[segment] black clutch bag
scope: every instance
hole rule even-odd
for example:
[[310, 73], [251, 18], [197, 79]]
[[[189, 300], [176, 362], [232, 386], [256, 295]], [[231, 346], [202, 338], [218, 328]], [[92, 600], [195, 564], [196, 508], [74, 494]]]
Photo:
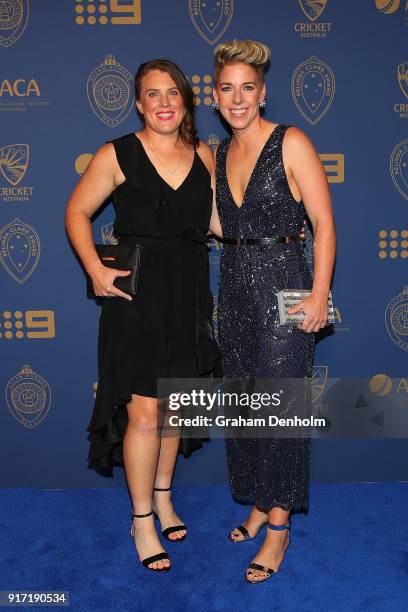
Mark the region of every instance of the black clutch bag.
[[[95, 244], [95, 248], [103, 265], [109, 268], [113, 268], [119, 270], [128, 270], [132, 271], [129, 275], [121, 277], [117, 277], [113, 283], [115, 287], [132, 296], [136, 295], [140, 268], [140, 261], [142, 246], [135, 244], [122, 244]], [[87, 289], [88, 297], [102, 297], [95, 295], [91, 278], [87, 276]]]

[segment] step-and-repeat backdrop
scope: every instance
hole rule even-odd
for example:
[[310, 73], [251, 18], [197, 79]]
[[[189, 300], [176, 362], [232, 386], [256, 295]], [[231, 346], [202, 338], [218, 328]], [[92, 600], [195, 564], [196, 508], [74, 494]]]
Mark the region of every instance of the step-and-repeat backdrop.
[[[401, 0], [126, 0], [6, 0], [0, 3], [0, 271], [1, 293], [0, 318], [0, 406], [2, 471], [0, 486], [123, 486], [123, 470], [115, 470], [114, 479], [106, 479], [87, 469], [87, 427], [97, 383], [96, 349], [99, 307], [86, 297], [84, 276], [64, 231], [64, 210], [69, 194], [97, 148], [106, 141], [140, 128], [134, 107], [133, 76], [140, 62], [159, 57], [170, 58], [181, 66], [194, 88], [199, 136], [213, 148], [226, 134], [211, 104], [213, 51], [218, 42], [235, 38], [253, 38], [267, 43], [273, 54], [268, 76], [266, 118], [299, 126], [311, 137], [321, 157], [331, 186], [338, 236], [338, 254], [333, 289], [337, 320], [331, 332], [317, 346], [313, 381], [314, 403], [325, 412], [324, 388], [335, 379], [364, 379], [357, 392], [344, 394], [339, 414], [364, 416], [374, 438], [326, 439], [313, 440], [313, 481], [408, 479], [407, 440], [388, 437], [387, 418], [395, 408], [408, 415], [408, 2]], [[180, 460], [176, 479], [180, 483], [224, 482], [225, 460], [222, 440], [214, 440], [187, 460]], [[108, 204], [93, 222], [95, 242], [111, 242], [114, 208]], [[221, 246], [213, 241], [210, 254], [212, 287], [216, 298]], [[305, 246], [311, 266], [312, 238], [309, 234]]]

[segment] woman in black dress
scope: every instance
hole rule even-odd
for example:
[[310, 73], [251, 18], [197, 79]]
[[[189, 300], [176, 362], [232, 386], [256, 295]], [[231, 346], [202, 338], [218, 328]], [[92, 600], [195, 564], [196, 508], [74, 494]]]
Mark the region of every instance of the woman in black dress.
[[[209, 373], [215, 366], [218, 356], [216, 345], [208, 332], [212, 319], [212, 297], [210, 292], [206, 240], [208, 229], [220, 234], [217, 212], [213, 212], [212, 186], [213, 162], [210, 148], [196, 138], [193, 120], [193, 93], [184, 75], [176, 65], [166, 59], [142, 63], [135, 77], [136, 106], [145, 126], [141, 132], [128, 134], [105, 145], [99, 149], [71, 196], [67, 210], [67, 228], [71, 241], [92, 281], [96, 295], [104, 298], [100, 318], [98, 354], [99, 379], [93, 415], [88, 428], [91, 438], [89, 461], [91, 467], [108, 470], [123, 460], [133, 507], [131, 532], [140, 558], [144, 566], [156, 571], [169, 569], [171, 563], [161, 544], [154, 526], [152, 512], [156, 512], [160, 520], [163, 535], [170, 541], [182, 541], [186, 535], [186, 527], [175, 513], [170, 498], [170, 488], [180, 442], [177, 437], [159, 437], [157, 433], [158, 405], [157, 378], [191, 378]], [[132, 298], [113, 285], [115, 278], [129, 273], [103, 266], [94, 248], [90, 218], [112, 193], [116, 214], [114, 233], [120, 242], [130, 241], [142, 245], [140, 274], [137, 295]], [[190, 451], [183, 440], [185, 455]]]
[[[232, 130], [232, 137], [221, 142], [216, 153], [216, 199], [225, 243], [221, 259], [218, 311], [220, 345], [225, 378], [264, 379], [311, 377], [315, 333], [326, 324], [327, 304], [335, 253], [335, 234], [327, 180], [318, 155], [307, 136], [297, 128], [265, 121], [259, 111], [265, 104], [264, 68], [269, 58], [269, 48], [255, 41], [234, 41], [217, 46], [215, 59], [214, 96], [216, 106]], [[275, 436], [256, 439], [230, 438], [226, 440], [232, 493], [238, 500], [254, 504], [249, 517], [229, 535], [234, 543], [255, 537], [264, 525], [268, 526], [265, 542], [246, 572], [246, 579], [253, 583], [267, 580], [278, 569], [288, 544], [289, 516], [291, 510], [307, 509], [310, 456], [310, 438], [286, 438]], [[306, 316], [300, 327], [279, 326], [276, 292], [287, 288], [312, 290], [311, 295], [291, 312], [303, 310]], [[299, 236], [307, 212], [314, 229], [314, 276], [312, 280]], [[234, 244], [237, 238], [250, 239], [248, 244]], [[270, 240], [268, 246], [255, 241], [260, 238]]]

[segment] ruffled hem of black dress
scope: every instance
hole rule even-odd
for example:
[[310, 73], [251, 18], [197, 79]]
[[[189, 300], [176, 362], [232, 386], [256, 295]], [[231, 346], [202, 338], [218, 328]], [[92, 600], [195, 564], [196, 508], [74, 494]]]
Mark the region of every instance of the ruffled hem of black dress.
[[[134, 368], [123, 366], [113, 366], [105, 368], [99, 380], [92, 417], [88, 427], [90, 445], [88, 457], [88, 467], [95, 470], [103, 476], [113, 476], [113, 466], [123, 466], [123, 440], [128, 422], [127, 409], [126, 405], [132, 400], [132, 393], [136, 392], [134, 386]], [[191, 438], [181, 436], [179, 451], [186, 459], [196, 450], [202, 447], [204, 441], [208, 441], [208, 438]], [[216, 344], [209, 343], [213, 351], [205, 350], [198, 361], [202, 361], [206, 374], [215, 367], [219, 357]], [[137, 392], [143, 395], [143, 390], [138, 388]]]

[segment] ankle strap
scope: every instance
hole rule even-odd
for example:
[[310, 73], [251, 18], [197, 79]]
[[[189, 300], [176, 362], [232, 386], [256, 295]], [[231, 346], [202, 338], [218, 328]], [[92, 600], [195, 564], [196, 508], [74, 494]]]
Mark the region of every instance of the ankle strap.
[[157, 491], [170, 491], [171, 489], [171, 487], [166, 488], [162, 488], [154, 487], [154, 489], [152, 490]]
[[131, 518], [142, 518], [147, 517], [153, 514], [153, 511], [151, 511], [145, 514], [131, 514]]
[[289, 523], [284, 525], [279, 525], [271, 524], [269, 521], [267, 524], [267, 527], [273, 530], [280, 531], [287, 529], [288, 531], [290, 526]]

